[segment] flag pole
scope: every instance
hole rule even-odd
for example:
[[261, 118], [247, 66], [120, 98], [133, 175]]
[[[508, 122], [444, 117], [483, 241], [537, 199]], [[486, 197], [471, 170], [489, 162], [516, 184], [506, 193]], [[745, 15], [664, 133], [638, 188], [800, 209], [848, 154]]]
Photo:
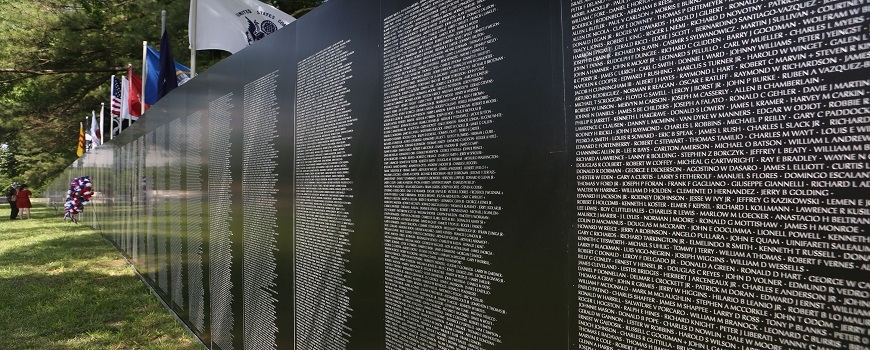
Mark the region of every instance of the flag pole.
[[[88, 147], [87, 140], [87, 136], [85, 136], [85, 140], [84, 147], [85, 153], [89, 152], [90, 150], [93, 146], [93, 142], [92, 140], [91, 147]], [[85, 135], [89, 135], [90, 134], [89, 130], [85, 131], [84, 130]], [[85, 124], [89, 119], [89, 118], [86, 114], [85, 120]], [[83, 124], [82, 122], [82, 126], [83, 128]]]
[[78, 154], [79, 159], [82, 155], [83, 155], [85, 151], [85, 147], [86, 143], [82, 134], [83, 134], [83, 122], [80, 122], [79, 142], [79, 145], [82, 152], [82, 154]]
[[[110, 112], [110, 130], [109, 128], [110, 134], [110, 140], [113, 140], [114, 134], [114, 116], [113, 118]], [[114, 82], [116, 78], [113, 74], [111, 78], [111, 83], [112, 85], [110, 89], [110, 101], [111, 103], [113, 96], [114, 98]]]
[[146, 62], [147, 58], [147, 41], [143, 41], [143, 52], [142, 67], [141, 90], [141, 96], [139, 96], [140, 100], [140, 116], [144, 114], [145, 110], [145, 101], [144, 97], [145, 93], [145, 85], [147, 74], [146, 76], [147, 71], [146, 70], [147, 66]]
[[[123, 131], [124, 118], [125, 119], [127, 119], [127, 127], [131, 126], [132, 122], [132, 116], [129, 111], [129, 95], [130, 89], [127, 89], [128, 93], [127, 101], [128, 105], [128, 109], [127, 114], [129, 115], [123, 116], [122, 114], [121, 126], [121, 130], [118, 132]], [[128, 73], [132, 73], [132, 64], [128, 63]], [[131, 87], [132, 85], [132, 75], [128, 78], [128, 83]]]
[[109, 128], [110, 134], [110, 141], [114, 139], [114, 134], [115, 136], [114, 129], [114, 117], [113, 117], [110, 112], [110, 130]]
[[[103, 144], [104, 142], [104, 130], [101, 129], [104, 127], [104, 103], [101, 103], [101, 110], [99, 122], [100, 132], [100, 143]], [[111, 133], [111, 128], [110, 131]]]
[[190, 60], [191, 78], [193, 78], [196, 74], [196, 53], [197, 19], [197, 0], [191, 0], [190, 11], [189, 25], [190, 29], [190, 48], [191, 56]]
[[162, 37], [162, 33], [166, 31], [166, 17], [167, 13], [166, 10], [162, 10], [161, 13], [161, 35]]

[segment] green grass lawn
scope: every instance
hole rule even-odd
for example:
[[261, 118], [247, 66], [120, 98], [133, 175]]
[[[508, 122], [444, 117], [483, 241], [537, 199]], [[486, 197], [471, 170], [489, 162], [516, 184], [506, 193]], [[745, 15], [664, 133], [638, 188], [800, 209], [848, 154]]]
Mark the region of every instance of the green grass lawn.
[[9, 220], [9, 205], [0, 203], [0, 349], [10, 350], [19, 349], [199, 349], [203, 348], [162, 305], [113, 247], [90, 227], [65, 221], [52, 209], [42, 207], [32, 208], [32, 220]]

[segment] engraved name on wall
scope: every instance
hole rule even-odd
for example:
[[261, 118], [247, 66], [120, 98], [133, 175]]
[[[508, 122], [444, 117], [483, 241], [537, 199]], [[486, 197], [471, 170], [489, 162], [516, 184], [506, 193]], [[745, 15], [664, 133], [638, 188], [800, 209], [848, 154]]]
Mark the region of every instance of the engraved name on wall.
[[245, 348], [274, 348], [277, 332], [276, 317], [277, 292], [275, 286], [277, 277], [276, 248], [277, 194], [277, 163], [278, 151], [275, 146], [277, 118], [278, 112], [276, 90], [277, 70], [245, 85], [244, 89], [243, 118], [242, 200], [243, 204], [243, 280], [244, 340]]
[[295, 148], [295, 247], [295, 304], [297, 309], [296, 336], [298, 349], [345, 349], [349, 340], [350, 328], [346, 325], [351, 316], [350, 303], [350, 289], [346, 283], [346, 276], [349, 272], [346, 255], [350, 248], [350, 236], [355, 232], [347, 208], [353, 197], [348, 165], [351, 155], [347, 149], [353, 137], [354, 119], [351, 115], [350, 103], [346, 99], [349, 92], [346, 83], [352, 76], [352, 52], [347, 49], [348, 42], [344, 39], [300, 61], [297, 65], [298, 69]]
[[491, 52], [488, 45], [497, 39], [486, 32], [499, 24], [489, 19], [498, 9], [487, 1], [470, 1], [419, 1], [386, 18], [384, 24], [384, 214], [386, 293], [386, 344], [388, 349], [436, 347], [459, 348], [485, 348], [501, 343], [501, 336], [494, 331], [494, 325], [504, 310], [485, 302], [484, 297], [490, 293], [492, 283], [502, 281], [502, 274], [489, 266], [489, 237], [503, 235], [485, 228], [489, 220], [499, 214], [501, 208], [492, 204], [493, 199], [502, 194], [488, 183], [498, 175], [487, 165], [489, 160], [500, 157], [484, 147], [485, 141], [497, 137], [490, 124], [501, 115], [488, 109], [495, 100], [486, 94], [483, 87], [494, 82], [488, 75], [488, 65], [502, 59]]
[[574, 121], [578, 258], [579, 344], [582, 349], [630, 345], [646, 348], [841, 348], [865, 346], [868, 308], [866, 300], [870, 240], [864, 231], [870, 222], [868, 157], [868, 38], [864, 18], [867, 8], [859, 2], [723, 1], [584, 1], [571, 3]]
[[186, 144], [184, 162], [186, 169], [184, 182], [186, 191], [185, 201], [187, 244], [186, 264], [187, 276], [187, 294], [189, 318], [195, 332], [203, 332], [205, 328], [205, 298], [203, 249], [203, 210], [202, 151], [202, 120], [204, 115], [200, 110], [186, 117]]
[[173, 303], [182, 310], [186, 310], [187, 306], [184, 299], [184, 273], [182, 257], [183, 252], [182, 207], [182, 138], [185, 131], [185, 121], [179, 118], [169, 123], [168, 132], [169, 131], [167, 149], [169, 178], [167, 195], [168, 209], [168, 223], [169, 249], [171, 298]]
[[230, 225], [232, 197], [230, 192], [232, 183], [230, 165], [231, 151], [231, 113], [233, 93], [229, 93], [209, 103], [209, 129], [208, 207], [210, 295], [212, 340], [222, 350], [233, 350], [233, 339], [234, 319], [232, 306], [233, 302], [233, 285], [231, 276], [233, 256]]

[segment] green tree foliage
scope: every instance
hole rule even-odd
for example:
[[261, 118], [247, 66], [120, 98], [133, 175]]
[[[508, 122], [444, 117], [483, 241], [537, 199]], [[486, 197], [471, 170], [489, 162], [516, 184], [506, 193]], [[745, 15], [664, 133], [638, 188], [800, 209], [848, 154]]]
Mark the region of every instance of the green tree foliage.
[[[190, 55], [187, 31], [190, 1], [152, 0], [0, 0], [0, 144], [14, 145], [11, 156], [16, 162], [15, 173], [4, 172], [5, 168], [0, 169], [0, 181], [7, 177], [39, 187], [53, 178], [76, 159], [75, 150], [79, 125], [94, 110], [99, 110], [101, 102], [108, 104], [110, 78], [113, 74], [124, 73], [130, 63], [135, 73], [141, 76], [142, 42], [146, 41], [158, 48], [161, 32], [161, 10], [167, 10], [166, 26], [172, 40], [173, 54], [178, 61], [185, 62]], [[286, 12], [298, 17], [320, 4], [322, 0], [272, 0], [267, 2]], [[220, 51], [197, 52], [197, 71], [201, 72], [229, 54]]]
[[0, 147], [0, 188], [11, 182], [11, 179], [17, 178], [19, 174], [18, 170], [19, 162], [16, 157], [14, 144], [2, 144]]

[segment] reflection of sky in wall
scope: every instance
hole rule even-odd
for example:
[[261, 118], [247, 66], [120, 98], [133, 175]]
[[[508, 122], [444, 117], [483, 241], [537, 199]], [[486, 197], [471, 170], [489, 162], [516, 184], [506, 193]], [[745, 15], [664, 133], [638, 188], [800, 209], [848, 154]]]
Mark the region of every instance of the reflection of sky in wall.
[[83, 166], [100, 167], [109, 167], [113, 166], [114, 162], [113, 157], [113, 147], [101, 147], [96, 147], [89, 150], [80, 158]]
[[168, 149], [161, 148], [153, 144], [149, 146], [147, 151], [148, 163], [148, 167], [155, 166], [166, 166], [170, 165], [174, 163], [177, 164], [182, 161], [179, 154], [174, 156]]

